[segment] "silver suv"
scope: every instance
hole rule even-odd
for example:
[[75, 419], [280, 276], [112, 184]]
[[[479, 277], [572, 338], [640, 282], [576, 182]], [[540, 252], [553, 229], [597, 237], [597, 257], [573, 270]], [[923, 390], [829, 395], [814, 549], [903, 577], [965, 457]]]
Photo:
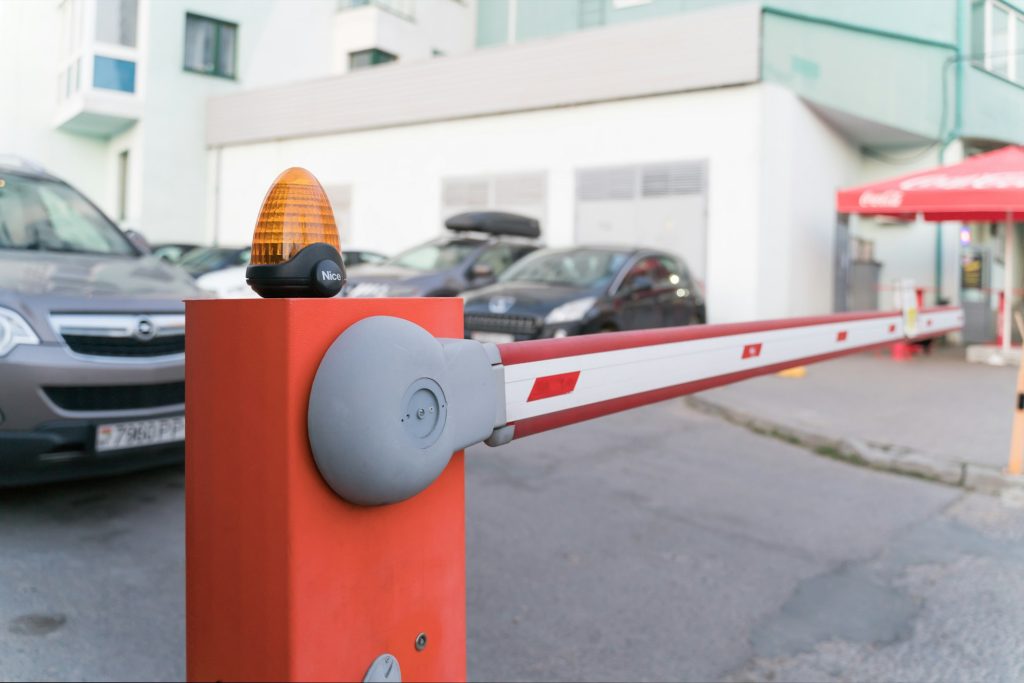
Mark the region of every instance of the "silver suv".
[[147, 254], [85, 197], [60, 179], [27, 165], [0, 163], [0, 487], [119, 472], [182, 460], [184, 451], [184, 299], [201, 296], [188, 274]]

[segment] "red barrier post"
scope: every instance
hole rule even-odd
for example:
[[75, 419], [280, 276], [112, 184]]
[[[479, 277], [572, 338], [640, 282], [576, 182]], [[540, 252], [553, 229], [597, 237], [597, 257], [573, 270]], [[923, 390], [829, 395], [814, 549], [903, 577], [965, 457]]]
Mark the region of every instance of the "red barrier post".
[[386, 314], [414, 322], [438, 337], [462, 338], [461, 302], [457, 299], [270, 299], [189, 301], [187, 305], [187, 405], [186, 527], [187, 675], [189, 680], [362, 680], [375, 658], [387, 652], [398, 660], [403, 680], [465, 680], [465, 567], [463, 458], [457, 453], [441, 476], [425, 491], [405, 502], [378, 507], [356, 507], [339, 498], [321, 478], [308, 447], [306, 414], [311, 383], [326, 349], [349, 325], [368, 317]]

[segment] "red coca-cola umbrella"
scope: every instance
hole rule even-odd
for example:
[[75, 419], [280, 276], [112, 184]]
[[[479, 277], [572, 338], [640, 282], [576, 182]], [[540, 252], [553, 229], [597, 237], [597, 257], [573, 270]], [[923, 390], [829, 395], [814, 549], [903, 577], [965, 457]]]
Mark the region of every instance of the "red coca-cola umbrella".
[[[1024, 219], [1024, 146], [1009, 146], [994, 151], [971, 157], [960, 163], [905, 175], [893, 179], [837, 191], [837, 209], [840, 214], [881, 215], [910, 219], [920, 216], [930, 221], [964, 220], [1006, 221], [1004, 284], [1008, 304], [1012, 285], [1014, 238], [1013, 222]], [[1010, 315], [1004, 315], [1002, 335], [1004, 348], [1009, 348], [1010, 328]]]

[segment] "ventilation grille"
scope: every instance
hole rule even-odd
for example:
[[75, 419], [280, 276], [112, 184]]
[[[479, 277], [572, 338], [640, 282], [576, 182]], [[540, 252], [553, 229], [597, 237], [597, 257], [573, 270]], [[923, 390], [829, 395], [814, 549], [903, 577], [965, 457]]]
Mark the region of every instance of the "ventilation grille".
[[705, 190], [705, 162], [679, 162], [597, 169], [582, 170], [577, 172], [577, 200], [582, 201], [602, 201], [634, 199], [640, 197], [657, 197], [702, 194]]

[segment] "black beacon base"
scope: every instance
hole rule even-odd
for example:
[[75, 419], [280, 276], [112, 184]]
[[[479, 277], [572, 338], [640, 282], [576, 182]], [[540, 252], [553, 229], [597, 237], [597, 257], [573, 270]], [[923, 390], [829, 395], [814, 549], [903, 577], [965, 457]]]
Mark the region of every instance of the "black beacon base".
[[289, 260], [283, 263], [267, 265], [249, 265], [246, 271], [246, 280], [255, 292], [265, 298], [306, 297], [334, 297], [340, 292], [346, 280], [346, 273], [340, 253], [337, 249], [327, 243], [313, 243], [303, 248]]

